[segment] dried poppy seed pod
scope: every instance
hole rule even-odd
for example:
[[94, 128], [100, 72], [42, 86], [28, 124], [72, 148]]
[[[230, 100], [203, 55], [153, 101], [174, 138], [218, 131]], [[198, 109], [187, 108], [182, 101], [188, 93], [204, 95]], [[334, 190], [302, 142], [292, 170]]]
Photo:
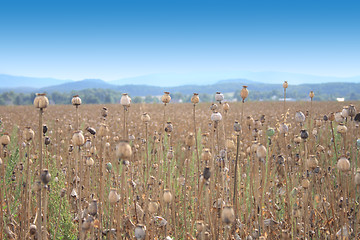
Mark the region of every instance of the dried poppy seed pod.
[[171, 97], [169, 92], [164, 92], [164, 94], [161, 98], [161, 100], [165, 105], [169, 103], [171, 101]]
[[311, 99], [312, 100], [315, 95], [313, 91], [310, 91], [309, 96]]
[[203, 221], [202, 220], [198, 220], [197, 222], [196, 220], [196, 229], [198, 233], [200, 233], [204, 231], [205, 229], [205, 225]]
[[234, 126], [234, 131], [238, 133], [241, 131], [241, 127], [240, 123], [236, 120], [235, 119]]
[[32, 140], [33, 139], [35, 134], [33, 130], [29, 127], [25, 127], [24, 132], [23, 130], [23, 135], [24, 139], [28, 142]]
[[350, 104], [348, 107], [348, 114], [351, 118], [351, 119], [356, 116], [356, 109], [354, 105]]
[[284, 81], [283, 86], [284, 89], [288, 88], [288, 82], [286, 81]]
[[82, 224], [82, 229], [83, 231], [87, 231], [92, 227], [94, 220], [92, 216], [88, 216], [88, 218], [86, 218], [86, 219]]
[[245, 100], [248, 96], [249, 92], [247, 88], [247, 86], [243, 86], [242, 91], [241, 89], [240, 95], [242, 99], [243, 104]]
[[155, 183], [156, 179], [154, 176], [150, 176], [148, 183], [148, 185], [153, 185]]
[[224, 208], [222, 210], [221, 214], [221, 218], [224, 224], [225, 223], [227, 225], [234, 223], [235, 219], [235, 215], [234, 210], [232, 206], [224, 206]]
[[87, 158], [86, 159], [86, 165], [90, 167], [94, 165], [94, 161], [93, 158], [89, 157]]
[[20, 162], [18, 168], [20, 172], [22, 172], [24, 168], [24, 166], [22, 162]]
[[36, 180], [32, 186], [32, 190], [35, 192], [42, 190], [41, 189], [41, 181], [38, 180], [37, 182]]
[[165, 132], [167, 133], [171, 133], [173, 130], [173, 126], [171, 122], [172, 121], [168, 121], [165, 127]]
[[117, 136], [114, 136], [113, 138], [113, 142], [117, 142], [121, 139]]
[[350, 163], [348, 159], [344, 157], [342, 157], [338, 160], [337, 164], [337, 168], [341, 171], [344, 172], [348, 172], [350, 169]]
[[74, 148], [73, 145], [70, 145], [69, 148], [69, 152], [72, 152]]
[[108, 114], [108, 109], [105, 107], [103, 107], [101, 111], [101, 113], [102, 117], [106, 118]]
[[279, 127], [279, 130], [280, 134], [284, 134], [288, 132], [289, 128], [288, 130], [288, 125], [284, 123], [281, 123]]
[[48, 169], [43, 169], [41, 174], [40, 177], [41, 180], [43, 184], [47, 185], [50, 182], [51, 178], [51, 174], [50, 174]]
[[212, 156], [210, 150], [208, 148], [204, 148], [201, 155], [201, 159], [206, 162], [210, 161]]
[[82, 102], [80, 97], [78, 96], [80, 95], [74, 95], [72, 99], [72, 105], [77, 106], [81, 105]]
[[360, 122], [360, 113], [357, 113], [355, 116], [354, 120], [357, 124], [357, 126]]
[[110, 190], [108, 197], [110, 203], [113, 204], [117, 203], [120, 198], [120, 197], [117, 193], [116, 189], [113, 188], [111, 189]]
[[84, 148], [88, 150], [90, 150], [90, 149], [92, 145], [91, 139], [87, 138], [84, 144]]
[[298, 123], [303, 124], [301, 123], [305, 122], [305, 115], [300, 111], [296, 111], [295, 116], [295, 121]]
[[106, 170], [110, 172], [112, 169], [112, 164], [110, 162], [106, 164]]
[[275, 134], [275, 130], [273, 128], [269, 127], [266, 132], [267, 136], [271, 137]]
[[325, 148], [321, 145], [318, 145], [316, 149], [317, 152], [320, 153], [324, 153], [325, 152]]
[[301, 184], [304, 189], [308, 189], [310, 185], [310, 181], [308, 179], [304, 178], [301, 183]]
[[202, 133], [201, 138], [201, 143], [202, 145], [206, 145], [208, 141], [208, 135], [210, 134], [206, 133]]
[[300, 136], [296, 135], [294, 137], [294, 143], [299, 144], [302, 142], [302, 138]]
[[218, 101], [221, 105], [221, 103], [224, 99], [224, 95], [220, 92], [216, 92], [215, 96], [215, 100]]
[[210, 107], [211, 112], [212, 111], [216, 111], [218, 107], [217, 104], [213, 103], [212, 103]]
[[47, 98], [45, 93], [37, 93], [33, 103], [36, 108], [41, 108], [39, 109], [47, 108], [47, 107], [49, 104], [48, 98]]
[[135, 238], [138, 239], [144, 239], [146, 235], [146, 229], [145, 225], [141, 224], [137, 224], [135, 228]]
[[51, 142], [50, 138], [47, 136], [44, 138], [44, 143], [46, 146], [50, 144]]
[[254, 126], [255, 122], [253, 118], [251, 116], [247, 116], [246, 121], [245, 119], [245, 123], [249, 128], [249, 129]]
[[265, 146], [261, 144], [259, 145], [258, 146], [256, 152], [258, 158], [263, 159], [265, 159], [267, 154], [267, 151]]
[[254, 119], [254, 128], [259, 129], [261, 128], [261, 122], [260, 121], [256, 119], [255, 121]]
[[42, 130], [43, 130], [43, 134], [45, 137], [46, 132], [47, 134], [48, 129], [47, 125], [44, 124]]
[[174, 155], [174, 151], [172, 150], [172, 146], [168, 152], [167, 151], [167, 156], [166, 156], [168, 160], [169, 160], [173, 159]]
[[163, 195], [163, 199], [165, 203], [170, 203], [172, 201], [173, 197], [169, 189], [165, 189]]
[[356, 186], [359, 186], [360, 184], [360, 168], [358, 168], [354, 178], [354, 182]]
[[203, 173], [203, 177], [206, 181], [210, 179], [211, 175], [211, 172], [209, 167], [207, 165], [204, 169]]
[[116, 156], [120, 159], [129, 160], [131, 158], [132, 152], [131, 146], [129, 145], [128, 141], [121, 140], [116, 146]]
[[199, 98], [198, 93], [194, 93], [192, 97], [191, 98], [191, 103], [195, 104], [194, 105], [198, 103], [199, 103]]
[[123, 107], [130, 107], [131, 102], [131, 98], [129, 97], [127, 93], [123, 93], [121, 98], [120, 102]]
[[338, 133], [343, 134], [345, 134], [347, 131], [348, 130], [346, 126], [342, 123], [340, 123], [337, 127], [337, 129], [336, 129]]
[[89, 204], [88, 208], [88, 212], [91, 216], [95, 216], [97, 213], [97, 208], [98, 210], [97, 205], [97, 199], [93, 199], [91, 203]]
[[211, 120], [217, 122], [217, 121], [221, 121], [222, 120], [222, 116], [218, 111], [217, 113], [216, 111], [212, 113], [211, 116]]
[[36, 225], [32, 224], [31, 223], [29, 230], [30, 235], [35, 235], [37, 231], [37, 229]]
[[188, 133], [190, 134], [186, 137], [185, 141], [185, 145], [188, 147], [191, 147], [195, 145], [195, 137], [193, 133]]
[[148, 211], [152, 214], [158, 213], [157, 212], [159, 208], [159, 206], [158, 202], [154, 201], [150, 201], [148, 207]]
[[[334, 121], [335, 119], [335, 114], [334, 113], [330, 113], [328, 117], [329, 122], [330, 121]], [[325, 116], [324, 115], [324, 117], [325, 117]]]
[[79, 131], [75, 131], [72, 138], [72, 141], [75, 146], [80, 146], [84, 145], [85, 141], [84, 135], [83, 135], [81, 130]]
[[74, 176], [73, 181], [73, 183], [79, 183], [80, 181], [80, 177], [78, 176]]
[[300, 131], [300, 137], [304, 140], [306, 140], [308, 137], [309, 136], [307, 130], [303, 129]]
[[141, 116], [142, 123], [143, 122], [147, 123], [150, 122], [151, 119], [149, 114], [145, 112], [145, 114], [144, 112]]
[[251, 148], [250, 148], [252, 153], [256, 154], [257, 149], [259, 145], [260, 144], [256, 141], [252, 141], [252, 143]]
[[66, 189], [64, 188], [62, 188], [60, 192], [60, 197], [63, 198], [64, 197], [66, 193]]
[[344, 115], [343, 117], [342, 112], [336, 112], [334, 117], [336, 122], [338, 122], [339, 123], [344, 121]]
[[306, 167], [311, 170], [314, 170], [318, 165], [318, 161], [315, 155], [309, 155], [309, 157], [306, 161]]
[[96, 134], [96, 130], [94, 128], [88, 127], [86, 129], [91, 135], [95, 135]]
[[322, 125], [323, 124], [321, 119], [316, 119], [315, 122], [315, 126], [317, 127], [321, 127]]
[[103, 137], [107, 136], [107, 135], [109, 131], [109, 130], [106, 124], [101, 124], [99, 128], [97, 136], [98, 135], [99, 137]]
[[4, 133], [0, 138], [0, 144], [4, 146], [5, 146], [9, 144], [10, 144], [10, 137], [8, 133]]
[[342, 110], [341, 114], [343, 118], [347, 118], [349, 115], [349, 111], [348, 106], [344, 106]]
[[182, 175], [177, 178], [179, 179], [177, 179], [180, 185], [184, 186], [186, 181], [185, 177]]

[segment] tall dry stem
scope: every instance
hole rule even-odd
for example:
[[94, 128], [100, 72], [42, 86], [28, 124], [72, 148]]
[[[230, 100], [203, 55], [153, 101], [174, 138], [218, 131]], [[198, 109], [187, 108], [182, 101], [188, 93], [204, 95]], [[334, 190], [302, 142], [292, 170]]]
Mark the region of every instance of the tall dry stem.
[[[38, 131], [39, 137], [39, 169], [38, 174], [39, 172], [39, 177], [40, 179], [40, 175], [43, 168], [43, 146], [43, 133], [42, 135], [43, 127], [42, 121], [43, 113], [43, 108], [40, 108], [39, 111], [39, 133]], [[42, 239], [42, 193], [42, 187], [38, 192], [37, 211], [38, 216], [37, 223], [37, 230], [38, 228], [37, 234], [37, 238], [40, 240]]]

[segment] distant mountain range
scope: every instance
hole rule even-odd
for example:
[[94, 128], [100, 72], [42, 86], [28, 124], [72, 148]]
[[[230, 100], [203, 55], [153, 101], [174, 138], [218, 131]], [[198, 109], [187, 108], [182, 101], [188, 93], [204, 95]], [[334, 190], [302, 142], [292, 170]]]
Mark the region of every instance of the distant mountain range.
[[[122, 92], [125, 92], [133, 96], [160, 95], [162, 95], [164, 91], [168, 91], [173, 93], [178, 92], [184, 94], [191, 94], [195, 92], [204, 93], [213, 93], [217, 91], [226, 92], [233, 92], [237, 89], [241, 88], [242, 85], [256, 85], [258, 89], [266, 89], [265, 85], [269, 84], [260, 83], [243, 79], [238, 79], [226, 80], [220, 81], [214, 84], [204, 85], [187, 85], [172, 87], [164, 87], [145, 85], [132, 85], [134, 84], [122, 85], [122, 86], [110, 84], [107, 82], [97, 79], [88, 79], [80, 81], [65, 83], [54, 86], [46, 87], [38, 89], [38, 92], [44, 92], [51, 93], [55, 91], [62, 92], [80, 91], [80, 90], [97, 88], [106, 89], [110, 89]], [[275, 87], [276, 85], [272, 86]]]
[[[163, 79], [162, 84], [158, 86], [155, 85], [160, 78], [155, 81], [146, 81], [150, 76], [139, 78], [133, 78], [134, 82], [130, 79], [106, 82], [99, 79], [87, 79], [79, 81], [65, 80], [59, 80], [51, 78], [35, 78], [19, 77], [8, 75], [0, 74], [0, 93], [4, 92], [13, 91], [17, 93], [25, 93], [46, 92], [50, 94], [56, 91], [64, 93], [69, 93], [73, 91], [79, 91], [87, 89], [111, 89], [120, 92], [125, 92], [133, 96], [162, 95], [164, 91], [168, 91], [172, 93], [193, 94], [194, 92], [212, 94], [218, 91], [225, 93], [229, 93], [234, 92], [242, 88], [242, 85], [248, 85], [250, 91], [265, 92], [278, 91], [282, 91], [282, 86], [283, 80], [288, 80], [289, 84], [288, 92], [295, 91], [301, 93], [305, 93], [312, 90], [318, 93], [329, 95], [334, 94], [345, 95], [351, 93], [357, 94], [360, 90], [360, 77], [346, 78], [329, 78], [330, 82], [337, 80], [337, 82], [327, 83], [316, 83], [321, 80], [325, 81], [324, 77], [302, 75], [279, 73], [267, 75], [267, 80], [273, 78], [277, 75], [280, 80], [268, 81], [260, 81], [250, 80], [243, 78], [235, 78], [222, 80], [194, 81], [190, 84], [176, 86], [169, 80], [168, 82]], [[302, 82], [308, 82], [308, 79], [314, 79], [311, 83], [295, 85], [290, 79], [294, 79], [299, 78], [302, 76], [307, 80]], [[260, 79], [260, 76], [266, 73], [258, 73], [257, 77], [253, 76], [256, 79]], [[161, 86], [164, 84], [170, 84], [167, 86]]]
[[112, 81], [108, 82], [98, 79], [87, 79], [79, 81], [48, 79], [42, 78], [38, 79], [34, 78], [19, 77], [7, 75], [0, 75], [0, 93], [2, 92], [13, 91], [17, 93], [23, 93], [44, 92], [51, 93], [56, 91], [59, 92], [65, 92], [78, 91], [86, 89], [110, 89], [127, 93], [138, 96], [155, 95], [163, 94], [164, 91], [176, 92], [180, 92], [184, 94], [191, 94], [194, 92], [211, 93], [215, 91], [232, 92], [240, 86], [239, 84], [246, 85], [252, 84], [254, 85], [261, 86], [265, 84], [245, 79], [235, 79], [223, 80], [212, 83], [208, 83], [203, 85], [195, 85], [195, 84], [169, 87], [155, 86], [151, 80], [150, 84], [135, 84], [135, 83], [120, 85], [120, 82]]
[[[230, 81], [241, 79], [249, 83], [263, 83], [282, 84], [286, 79], [291, 85], [308, 84], [314, 84], [334, 82], [345, 82], [360, 83], [360, 76], [346, 77], [318, 76], [306, 74], [302, 74], [281, 72], [262, 72], [240, 71], [228, 71], [218, 72], [175, 73], [154, 74], [127, 78], [111, 81], [104, 81], [96, 79], [82, 81], [66, 80], [62, 80], [51, 78], [40, 78], [8, 75], [0, 74], [0, 89], [5, 90], [24, 91], [24, 88], [32, 88], [27, 90], [31, 91], [35, 89], [49, 88], [54, 86], [61, 85], [61, 88], [72, 87], [76, 89], [82, 88], [85, 83], [95, 87], [105, 88], [108, 87], [113, 88], [113, 85], [117, 86], [130, 85], [148, 85], [162, 87], [176, 87], [186, 85], [209, 85], [216, 84], [223, 80]], [[64, 85], [66, 84], [75, 84], [73, 85]]]
[[127, 78], [126, 78], [109, 82], [116, 85], [135, 84], [146, 84], [164, 87], [170, 87], [184, 85], [205, 85], [214, 84], [223, 79], [247, 79], [256, 82], [279, 84], [282, 84], [285, 80], [294, 85], [303, 84], [314, 84], [332, 82], [360, 82], [360, 76], [348, 77], [317, 76], [308, 74], [304, 74], [280, 72], [273, 72], [269, 71], [265, 72], [237, 71], [226, 71], [220, 72], [204, 72], [188, 73], [176, 74], [172, 73], [164, 74], [156, 74]]

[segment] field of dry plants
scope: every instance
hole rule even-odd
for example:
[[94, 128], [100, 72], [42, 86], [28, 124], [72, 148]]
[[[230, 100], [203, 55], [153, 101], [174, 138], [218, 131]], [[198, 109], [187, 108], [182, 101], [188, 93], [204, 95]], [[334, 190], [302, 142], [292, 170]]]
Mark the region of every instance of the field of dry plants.
[[359, 239], [360, 225], [359, 203], [360, 169], [359, 151], [360, 143], [359, 116], [355, 110], [360, 108], [357, 102], [246, 102], [247, 92], [242, 90], [244, 102], [226, 103], [220, 93], [215, 94], [214, 103], [198, 103], [197, 95], [193, 95], [192, 104], [171, 104], [170, 96], [166, 94], [162, 97], [163, 104], [130, 104], [128, 95], [121, 96], [121, 104], [111, 105], [81, 105], [81, 99], [75, 95], [70, 106], [49, 106], [46, 97], [40, 94], [35, 99], [34, 106], [12, 106], [0, 107], [1, 126], [0, 131], [1, 156], [0, 167], [1, 178], [0, 197], [0, 239], [242, 239]]

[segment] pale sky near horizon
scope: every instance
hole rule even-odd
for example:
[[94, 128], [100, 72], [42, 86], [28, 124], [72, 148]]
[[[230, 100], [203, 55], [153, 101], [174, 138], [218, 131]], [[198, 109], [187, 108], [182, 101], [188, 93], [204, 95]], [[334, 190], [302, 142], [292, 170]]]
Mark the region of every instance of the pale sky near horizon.
[[105, 80], [115, 80], [120, 78], [162, 73], [182, 73], [242, 71], [274, 71], [344, 77], [360, 75], [360, 27], [360, 2], [353, 0], [348, 1], [318, 0], [271, 1], [259, 0], [250, 1], [210, 0], [169, 0], [71, 1], [67, 0], [39, 1], [20, 1], [0, 0], [0, 73], [33, 77], [48, 77], [78, 80], [86, 78], [99, 78]]

